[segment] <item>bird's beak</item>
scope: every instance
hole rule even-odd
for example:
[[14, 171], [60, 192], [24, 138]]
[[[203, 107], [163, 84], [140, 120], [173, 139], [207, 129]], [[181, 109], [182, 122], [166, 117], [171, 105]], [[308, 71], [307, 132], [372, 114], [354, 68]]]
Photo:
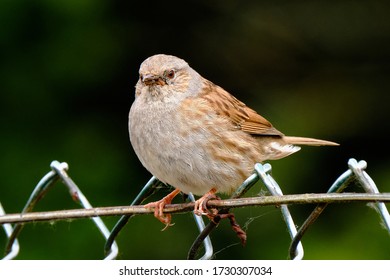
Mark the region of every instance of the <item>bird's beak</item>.
[[142, 78], [142, 82], [146, 85], [159, 85], [161, 86], [166, 84], [165, 82], [160, 76], [151, 74], [144, 74]]

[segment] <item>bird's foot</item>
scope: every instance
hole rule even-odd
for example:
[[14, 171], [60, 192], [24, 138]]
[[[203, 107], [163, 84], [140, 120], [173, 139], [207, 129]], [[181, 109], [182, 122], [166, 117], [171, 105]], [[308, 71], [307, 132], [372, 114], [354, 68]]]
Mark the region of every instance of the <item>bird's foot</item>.
[[216, 224], [220, 224], [219, 223], [221, 219], [229, 219], [229, 221], [233, 230], [236, 234], [240, 240], [242, 245], [245, 246], [247, 238], [247, 236], [245, 232], [236, 221], [235, 217], [233, 213], [219, 213], [217, 209], [208, 209], [207, 206], [208, 201], [214, 199], [221, 200], [216, 194], [216, 190], [217, 189], [213, 188], [200, 198], [195, 201], [194, 213], [198, 215], [206, 215], [210, 220]]
[[162, 231], [173, 225], [172, 223], [171, 225], [171, 214], [164, 214], [163, 211], [166, 204], [170, 204], [175, 196], [179, 193], [180, 193], [180, 189], [175, 189], [175, 190], [160, 200], [155, 202], [153, 202], [149, 203], [143, 206], [148, 209], [154, 208], [154, 216], [166, 226], [162, 229]]
[[220, 200], [220, 198], [215, 194], [217, 189], [213, 188], [212, 189], [200, 198], [199, 199], [195, 201], [194, 212], [197, 215], [202, 216], [200, 215], [205, 215], [209, 218], [212, 219], [219, 212], [215, 209], [211, 210], [207, 208], [207, 204], [209, 200], [215, 199]]

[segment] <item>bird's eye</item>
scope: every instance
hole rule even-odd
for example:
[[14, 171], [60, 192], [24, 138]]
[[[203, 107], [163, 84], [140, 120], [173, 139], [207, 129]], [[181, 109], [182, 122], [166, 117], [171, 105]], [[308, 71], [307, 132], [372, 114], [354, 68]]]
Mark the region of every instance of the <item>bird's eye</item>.
[[171, 70], [166, 71], [165, 76], [170, 79], [173, 79], [175, 76], [175, 70], [171, 69]]
[[142, 82], [143, 79], [143, 75], [141, 74], [139, 74], [139, 78]]

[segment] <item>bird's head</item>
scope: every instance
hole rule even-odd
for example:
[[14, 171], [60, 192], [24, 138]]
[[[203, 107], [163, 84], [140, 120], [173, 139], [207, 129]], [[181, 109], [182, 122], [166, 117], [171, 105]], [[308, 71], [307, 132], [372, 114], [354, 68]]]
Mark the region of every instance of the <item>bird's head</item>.
[[141, 65], [139, 71], [139, 79], [136, 85], [136, 95], [145, 94], [150, 94], [157, 97], [158, 95], [165, 96], [174, 93], [186, 92], [188, 89], [191, 73], [190, 68], [187, 62], [177, 57], [169, 55], [159, 54], [147, 58]]

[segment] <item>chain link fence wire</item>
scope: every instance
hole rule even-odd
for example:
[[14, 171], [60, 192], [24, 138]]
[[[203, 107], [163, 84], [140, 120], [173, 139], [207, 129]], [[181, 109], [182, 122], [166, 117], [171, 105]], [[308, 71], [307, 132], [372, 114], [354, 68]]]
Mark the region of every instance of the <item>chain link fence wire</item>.
[[[379, 194], [379, 191], [376, 185], [369, 175], [364, 171], [367, 167], [367, 162], [362, 160], [363, 161], [358, 162], [354, 159], [350, 159], [348, 162], [349, 169], [340, 176], [339, 177], [328, 190], [328, 193], [339, 193], [343, 191], [347, 188], [349, 184], [352, 180], [356, 180], [366, 193], [370, 193]], [[290, 246], [289, 252], [290, 258], [295, 259], [297, 256], [295, 252], [296, 248], [300, 242], [300, 241], [307, 230], [315, 221], [325, 209], [328, 205], [328, 203], [319, 203], [309, 216], [303, 224], [295, 235]], [[390, 216], [385, 204], [381, 202], [377, 202], [374, 206], [380, 215], [383, 223], [386, 230], [390, 233]]]
[[[15, 238], [14, 237], [11, 248], [7, 251], [9, 252], [5, 252], [5, 257], [4, 255], [3, 260], [9, 260], [13, 259], [18, 255], [19, 251], [19, 243], [17, 239]], [[3, 224], [3, 228], [8, 239], [9, 241], [14, 229], [12, 228], [11, 224], [7, 223], [5, 224]], [[3, 207], [1, 203], [0, 204], [0, 216], [2, 216], [6, 214]]]
[[[231, 197], [232, 200], [218, 201], [209, 201], [208, 206], [220, 204], [218, 214], [229, 214], [229, 209], [237, 206], [266, 205], [276, 205], [280, 208], [288, 233], [292, 240], [289, 249], [289, 258], [297, 261], [304, 258], [304, 250], [301, 241], [308, 228], [312, 225], [331, 202], [366, 201], [371, 201], [375, 202], [374, 206], [380, 216], [385, 229], [390, 233], [390, 215], [384, 202], [390, 202], [390, 195], [380, 193], [372, 178], [365, 172], [368, 164], [364, 161], [357, 161], [351, 158], [348, 162], [348, 170], [338, 177], [328, 191], [328, 195], [322, 197], [312, 195], [311, 200], [308, 194], [285, 196], [278, 184], [271, 175], [272, 168], [270, 164], [256, 164], [252, 175], [246, 179]], [[164, 185], [157, 178], [152, 177], [130, 205], [130, 212], [126, 212], [126, 207], [111, 207], [107, 211], [102, 208], [93, 208], [81, 191], [68, 174], [68, 164], [55, 161], [50, 164], [51, 170], [38, 183], [20, 214], [6, 214], [0, 202], [0, 222], [5, 232], [7, 239], [3, 260], [14, 259], [18, 254], [20, 249], [18, 238], [23, 228], [25, 222], [55, 219], [80, 218], [90, 217], [106, 241], [104, 249], [106, 260], [117, 258], [119, 249], [115, 240], [118, 234], [135, 214], [153, 213], [141, 206], [137, 208], [144, 201]], [[72, 199], [84, 208], [75, 213], [70, 210], [66, 211], [32, 212], [33, 208], [58, 181], [62, 181], [68, 189]], [[187, 259], [196, 259], [203, 243], [204, 253], [199, 259], [205, 260], [213, 258], [213, 249], [210, 234], [219, 224], [218, 216], [205, 225], [203, 218], [193, 213], [194, 220], [200, 232], [189, 250]], [[288, 203], [311, 203], [320, 201], [300, 228], [297, 227], [288, 208]], [[267, 196], [261, 201], [255, 198], [249, 203], [252, 198], [240, 199], [258, 180], [262, 181], [273, 198], [279, 198], [270, 202], [264, 201]], [[337, 197], [331, 194], [342, 193], [352, 181], [357, 182], [361, 185], [366, 195], [358, 194], [351, 194], [347, 196]], [[120, 215], [124, 214], [110, 232], [99, 216], [110, 215]], [[188, 211], [190, 206], [188, 202], [179, 211]], [[194, 195], [189, 194], [188, 199], [191, 203], [195, 201]], [[170, 213], [178, 212], [178, 209], [173, 209]], [[174, 205], [168, 205], [164, 211], [168, 211], [169, 207]], [[14, 227], [10, 223], [15, 223]]]
[[[61, 163], [57, 161], [53, 161], [50, 166], [52, 170], [41, 179], [33, 191], [28, 200], [20, 215], [27, 213], [32, 211], [34, 207], [55, 184], [60, 180], [63, 182], [68, 189], [71, 196], [75, 202], [79, 204], [85, 209], [92, 209], [92, 206], [72, 179], [68, 176], [67, 171], [69, 167], [67, 163]], [[18, 245], [15, 249], [15, 244], [17, 244], [17, 237], [23, 229], [24, 225], [23, 223], [18, 223], [13, 227], [9, 224], [4, 224], [3, 227], [8, 228], [9, 234], [7, 232], [8, 241], [5, 248], [6, 259], [10, 259], [16, 257], [18, 251]], [[110, 233], [110, 232], [100, 217], [93, 217], [92, 220], [103, 236], [107, 239]], [[113, 242], [110, 253], [106, 257], [106, 259], [115, 259], [118, 253], [118, 247], [115, 241]]]

